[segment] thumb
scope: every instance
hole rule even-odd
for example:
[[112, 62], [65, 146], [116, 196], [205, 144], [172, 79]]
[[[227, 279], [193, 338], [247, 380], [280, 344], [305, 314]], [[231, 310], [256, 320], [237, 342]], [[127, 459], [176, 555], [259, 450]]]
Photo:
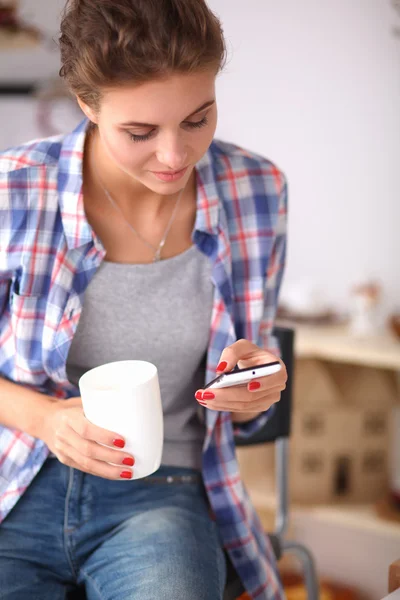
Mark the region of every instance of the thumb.
[[220, 373], [231, 371], [237, 364], [242, 367], [248, 366], [252, 366], [256, 364], [261, 364], [265, 362], [267, 357], [271, 360], [276, 360], [275, 356], [268, 353], [249, 341], [242, 338], [224, 349], [221, 355], [219, 363], [216, 370]]
[[238, 354], [236, 350], [238, 342], [236, 342], [230, 346], [226, 347], [222, 352], [220, 358], [216, 371], [219, 374], [226, 372], [229, 372], [233, 370], [237, 364], [239, 359]]
[[224, 350], [221, 355], [220, 360], [216, 369], [217, 373], [222, 373], [226, 371], [231, 371], [234, 367], [236, 363], [231, 365], [229, 360]]

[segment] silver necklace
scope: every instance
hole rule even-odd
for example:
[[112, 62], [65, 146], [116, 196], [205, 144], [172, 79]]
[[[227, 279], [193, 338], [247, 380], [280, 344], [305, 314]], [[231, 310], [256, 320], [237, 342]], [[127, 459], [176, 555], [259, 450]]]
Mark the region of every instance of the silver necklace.
[[174, 209], [172, 213], [166, 229], [162, 238], [158, 246], [155, 246], [142, 237], [142, 236], [125, 217], [121, 209], [118, 205], [114, 200], [108, 190], [101, 184], [101, 186], [106, 196], [113, 207], [118, 211], [125, 222], [129, 227], [141, 241], [155, 252], [153, 259], [153, 262], [157, 262], [161, 260], [161, 253], [165, 244], [167, 237], [177, 212], [178, 207], [184, 190], [184, 187], [180, 192], [176, 201]]

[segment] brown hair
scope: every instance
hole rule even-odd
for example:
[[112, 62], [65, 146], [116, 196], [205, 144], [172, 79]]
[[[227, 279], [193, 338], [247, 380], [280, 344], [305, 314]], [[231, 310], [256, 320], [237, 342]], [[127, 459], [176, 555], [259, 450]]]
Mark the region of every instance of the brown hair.
[[71, 91], [94, 109], [98, 108], [102, 88], [110, 87], [126, 82], [142, 83], [151, 79], [164, 77], [174, 72], [188, 73], [209, 68], [222, 69], [226, 58], [226, 50], [220, 22], [207, 6], [204, 0], [67, 0], [62, 19], [60, 36], [61, 62], [60, 76], [65, 79]]

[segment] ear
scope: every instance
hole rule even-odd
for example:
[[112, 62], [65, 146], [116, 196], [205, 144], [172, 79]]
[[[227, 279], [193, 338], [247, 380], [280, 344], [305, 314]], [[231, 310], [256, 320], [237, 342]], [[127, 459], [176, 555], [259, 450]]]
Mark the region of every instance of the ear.
[[97, 124], [97, 116], [94, 110], [81, 99], [80, 97], [76, 96], [77, 101], [79, 106], [88, 119], [94, 123]]

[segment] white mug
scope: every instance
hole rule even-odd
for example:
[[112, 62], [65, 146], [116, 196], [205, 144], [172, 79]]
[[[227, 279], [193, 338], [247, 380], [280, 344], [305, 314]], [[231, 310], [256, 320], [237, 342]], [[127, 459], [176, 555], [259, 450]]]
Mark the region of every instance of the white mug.
[[87, 419], [96, 425], [120, 435], [125, 439], [124, 451], [132, 454], [135, 460], [132, 479], [137, 479], [145, 477], [153, 473], [160, 467], [163, 447], [163, 414], [157, 367], [151, 363], [135, 360], [129, 360], [105, 364], [90, 370], [80, 378], [79, 385], [84, 413]]

